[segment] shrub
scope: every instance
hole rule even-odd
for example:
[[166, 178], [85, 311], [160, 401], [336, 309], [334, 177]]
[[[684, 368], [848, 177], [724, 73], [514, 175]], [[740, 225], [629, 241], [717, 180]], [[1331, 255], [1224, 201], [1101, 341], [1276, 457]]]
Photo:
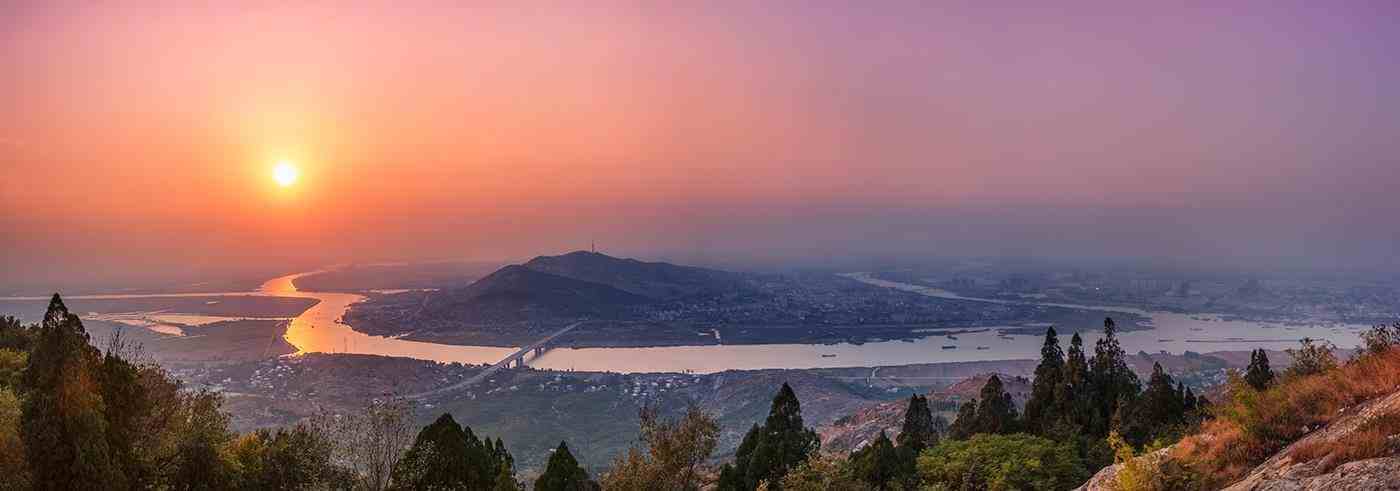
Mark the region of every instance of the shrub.
[[1215, 485], [1231, 482], [1306, 433], [1330, 422], [1344, 409], [1364, 401], [1400, 390], [1400, 347], [1385, 352], [1359, 358], [1354, 362], [1310, 375], [1294, 375], [1265, 391], [1256, 391], [1236, 375], [1230, 379], [1230, 400], [1214, 406], [1215, 419], [1204, 423], [1200, 432], [1183, 440], [1173, 451], [1173, 456], [1199, 472]]
[[1364, 354], [1379, 354], [1387, 351], [1394, 347], [1400, 346], [1400, 321], [1396, 321], [1392, 326], [1388, 326], [1381, 324], [1374, 326], [1367, 331], [1361, 334], [1363, 344]]
[[644, 407], [639, 414], [641, 448], [633, 447], [613, 461], [611, 470], [600, 478], [604, 489], [617, 490], [693, 490], [702, 488], [702, 467], [717, 445], [719, 426], [713, 417], [698, 406], [690, 405], [684, 415], [674, 419], [662, 418], [655, 407]]
[[1400, 435], [1400, 414], [1387, 414], [1366, 421], [1354, 431], [1336, 440], [1309, 442], [1294, 449], [1295, 460], [1308, 461], [1323, 459], [1320, 468], [1321, 472], [1327, 472], [1344, 463], [1395, 454], [1399, 449], [1393, 439], [1396, 435]]
[[1115, 463], [1121, 465], [1115, 477], [1116, 488], [1120, 491], [1193, 491], [1207, 488], [1199, 474], [1162, 454], [1151, 455], [1160, 448], [1155, 446], [1145, 449], [1142, 455], [1138, 454], [1130, 444], [1115, 432], [1107, 438], [1108, 444], [1115, 452]]
[[1293, 357], [1293, 363], [1285, 372], [1285, 376], [1300, 377], [1322, 373], [1337, 366], [1337, 360], [1333, 352], [1337, 348], [1328, 341], [1315, 342], [1310, 338], [1305, 338], [1300, 341], [1300, 347], [1296, 349], [1288, 349], [1287, 352]]
[[807, 460], [795, 467], [785, 475], [781, 481], [781, 488], [785, 491], [863, 491], [874, 489], [866, 483], [855, 477], [853, 470], [848, 460], [830, 456], [824, 456], [819, 453], [813, 453]]
[[1085, 481], [1089, 474], [1072, 445], [1057, 443], [1047, 439], [1024, 434], [1001, 435], [989, 434], [978, 434], [967, 440], [950, 440], [942, 442], [922, 454], [918, 460], [918, 471], [924, 485], [935, 487], [961, 488], [969, 486], [975, 489], [1004, 490], [1055, 490], [1070, 489]]

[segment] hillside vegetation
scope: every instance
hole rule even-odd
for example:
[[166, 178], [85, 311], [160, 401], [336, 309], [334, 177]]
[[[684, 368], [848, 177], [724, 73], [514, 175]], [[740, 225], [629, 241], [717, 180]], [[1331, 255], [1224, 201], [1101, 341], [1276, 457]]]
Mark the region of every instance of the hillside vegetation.
[[1365, 335], [1366, 346], [1345, 362], [1337, 361], [1332, 348], [1305, 340], [1299, 349], [1291, 351], [1295, 363], [1276, 378], [1256, 371], [1231, 377], [1224, 402], [1212, 408], [1213, 418], [1175, 445], [1136, 459], [1131, 452], [1119, 452], [1119, 464], [1100, 473], [1084, 489], [1316, 489], [1339, 486], [1343, 489], [1394, 489], [1400, 486], [1400, 381], [1400, 322], [1392, 326], [1378, 326]]

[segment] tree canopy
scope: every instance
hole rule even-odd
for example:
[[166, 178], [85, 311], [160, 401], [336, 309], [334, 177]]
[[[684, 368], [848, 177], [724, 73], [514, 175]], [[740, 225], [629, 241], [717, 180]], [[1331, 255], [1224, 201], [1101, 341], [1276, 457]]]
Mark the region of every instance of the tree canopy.
[[1060, 490], [1071, 489], [1081, 484], [1089, 477], [1089, 472], [1070, 444], [1057, 443], [1044, 438], [1024, 434], [1002, 435], [981, 434], [966, 440], [946, 440], [924, 453], [918, 460], [919, 474], [924, 485], [937, 489], [1044, 490]]
[[1038, 432], [1052, 425], [1060, 410], [1058, 396], [1063, 392], [1065, 364], [1064, 354], [1060, 346], [1055, 328], [1051, 327], [1046, 330], [1045, 338], [1041, 351], [1041, 360], [1036, 369], [1030, 397], [1026, 402], [1024, 420], [1026, 428]]
[[807, 460], [808, 456], [819, 449], [820, 441], [815, 431], [804, 426], [800, 403], [789, 385], [784, 383], [773, 400], [768, 417], [762, 426], [756, 425], [749, 430], [737, 450], [734, 464], [722, 466], [718, 485], [721, 490], [752, 490], [765, 481], [771, 489], [781, 488], [781, 479], [790, 469]]
[[1275, 375], [1271, 368], [1267, 354], [1262, 348], [1251, 351], [1251, 358], [1245, 374], [1245, 381], [1257, 390], [1264, 390], [1272, 386], [1275, 380]]
[[534, 491], [587, 491], [601, 489], [599, 485], [590, 479], [588, 474], [578, 463], [565, 442], [561, 441], [559, 445], [551, 454], [546, 467], [544, 471], [534, 484]]

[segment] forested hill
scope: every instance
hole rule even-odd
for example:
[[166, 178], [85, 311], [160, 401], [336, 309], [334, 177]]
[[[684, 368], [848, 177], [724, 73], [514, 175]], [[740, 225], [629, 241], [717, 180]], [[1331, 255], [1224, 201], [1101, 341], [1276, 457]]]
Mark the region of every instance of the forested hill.
[[423, 305], [422, 315], [437, 318], [463, 318], [485, 323], [537, 321], [576, 317], [610, 318], [617, 316], [627, 307], [648, 302], [648, 298], [621, 290], [605, 284], [586, 281], [535, 270], [522, 265], [509, 265], [464, 288], [442, 291], [428, 297]]
[[433, 320], [455, 319], [475, 324], [504, 324], [522, 322], [545, 322], [579, 318], [614, 319], [639, 317], [633, 308], [640, 305], [683, 300], [699, 302], [747, 290], [751, 275], [664, 263], [615, 258], [600, 253], [578, 251], [558, 256], [540, 256], [520, 265], [509, 265], [465, 287], [429, 293], [417, 315], [431, 325]]
[[596, 252], [577, 251], [557, 256], [539, 256], [523, 264], [525, 268], [575, 279], [606, 285], [641, 296], [657, 300], [672, 300], [690, 297], [708, 297], [747, 288], [747, 284], [755, 275], [680, 265], [663, 262], [648, 262], [627, 258], [617, 258]]

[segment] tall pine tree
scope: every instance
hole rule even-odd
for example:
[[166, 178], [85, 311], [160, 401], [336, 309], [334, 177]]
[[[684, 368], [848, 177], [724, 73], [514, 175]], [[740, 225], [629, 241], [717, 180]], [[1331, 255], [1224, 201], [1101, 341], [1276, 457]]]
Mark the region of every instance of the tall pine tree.
[[1153, 372], [1145, 389], [1137, 398], [1131, 399], [1124, 395], [1115, 414], [1114, 423], [1115, 430], [1126, 440], [1135, 445], [1145, 444], [1157, 437], [1169, 434], [1185, 421], [1184, 387], [1179, 385], [1163, 369], [1159, 363], [1154, 363]]
[[23, 403], [20, 432], [25, 448], [30, 449], [26, 454], [35, 489], [119, 489], [127, 487], [127, 480], [110, 447], [104, 403], [101, 396], [101, 354], [89, 344], [89, 337], [77, 316], [69, 312], [59, 295], [55, 293], [41, 323], [23, 377], [26, 398]]
[[1054, 328], [1050, 326], [1047, 330], [1041, 352], [1041, 360], [1036, 369], [1030, 397], [1026, 402], [1024, 423], [1026, 431], [1037, 434], [1045, 434], [1063, 410], [1056, 402], [1063, 392], [1065, 383], [1065, 359]]
[[1097, 341], [1094, 355], [1089, 364], [1089, 375], [1095, 420], [1088, 425], [1093, 434], [1107, 434], [1112, 418], [1118, 411], [1119, 401], [1136, 397], [1140, 385], [1137, 376], [1127, 365], [1125, 353], [1116, 337], [1116, 326], [1112, 318], [1104, 318], [1104, 336]]
[[1270, 366], [1269, 360], [1265, 351], [1261, 348], [1251, 352], [1251, 360], [1248, 366], [1244, 379], [1250, 386], [1257, 390], [1265, 390], [1272, 386], [1275, 380], [1275, 375]]
[[819, 449], [820, 441], [814, 430], [804, 427], [800, 404], [794, 392], [788, 384], [784, 383], [773, 400], [768, 417], [763, 426], [754, 426], [745, 437], [736, 453], [735, 464], [722, 466], [719, 482], [720, 490], [753, 490], [762, 482], [767, 482], [770, 489], [780, 489], [782, 476]]
[[1019, 431], [1017, 409], [1010, 394], [1005, 391], [1003, 383], [997, 375], [992, 375], [980, 390], [979, 398], [966, 403], [960, 408], [958, 416], [952, 426], [951, 436], [955, 439], [965, 439], [979, 433], [996, 434], [1009, 434]]
[[904, 447], [915, 449], [917, 453], [936, 444], [938, 439], [938, 430], [928, 402], [926, 397], [919, 395], [912, 395], [905, 413], [903, 426], [897, 438], [898, 447]]
[[1072, 336], [1066, 358], [1063, 374], [1063, 381], [1056, 395], [1056, 406], [1062, 409], [1057, 418], [1069, 428], [1084, 427], [1088, 425], [1090, 420], [1086, 413], [1090, 404], [1091, 388], [1089, 382], [1089, 370], [1083, 347], [1083, 340], [1077, 332]]
[[1004, 388], [1003, 384], [998, 376], [992, 375], [981, 390], [979, 403], [977, 408], [976, 427], [978, 433], [999, 434], [1009, 434], [1019, 431], [1017, 409], [1010, 394]]
[[977, 433], [977, 413], [978, 399], [975, 398], [966, 402], [959, 406], [959, 410], [949, 430], [949, 437], [956, 440], [965, 440]]
[[883, 490], [898, 486], [905, 478], [896, 448], [882, 430], [876, 440], [867, 446], [852, 452], [849, 461], [856, 477], [862, 480], [877, 490]]
[[916, 468], [918, 455], [926, 449], [936, 445], [938, 440], [938, 426], [931, 411], [927, 398], [916, 394], [911, 397], [905, 414], [903, 427], [897, 438], [897, 445], [896, 452], [898, 456], [900, 466], [899, 470], [900, 480], [904, 482], [906, 488], [915, 488], [918, 482]]
[[400, 489], [489, 489], [494, 486], [502, 468], [511, 465], [505, 460], [510, 458], [502, 443], [499, 448], [487, 438], [486, 443], [473, 434], [470, 428], [459, 425], [450, 414], [444, 413], [435, 421], [421, 430], [412, 445], [393, 469], [393, 480]]

